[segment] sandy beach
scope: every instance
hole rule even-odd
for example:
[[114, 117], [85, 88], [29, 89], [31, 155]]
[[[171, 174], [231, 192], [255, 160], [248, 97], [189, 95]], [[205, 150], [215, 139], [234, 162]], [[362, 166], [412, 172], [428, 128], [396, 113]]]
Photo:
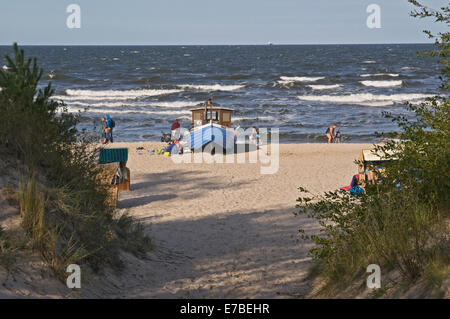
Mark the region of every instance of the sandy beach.
[[[148, 150], [162, 147], [162, 143], [114, 143], [106, 147], [129, 148], [128, 166], [131, 171], [131, 191], [119, 193], [118, 214], [128, 213], [141, 222], [154, 242], [155, 248], [144, 260], [123, 253], [126, 269], [121, 274], [108, 270], [99, 275], [83, 271], [82, 289], [72, 291], [54, 277], [34, 253], [33, 260], [19, 259], [21, 271], [10, 274], [0, 271], [2, 286], [0, 296], [8, 298], [20, 297], [113, 298], [306, 298], [311, 292], [311, 283], [304, 280], [313, 262], [307, 254], [312, 245], [299, 240], [298, 231], [300, 227], [311, 232], [318, 232], [318, 226], [315, 221], [294, 215], [299, 185], [315, 193], [333, 190], [349, 184], [351, 177], [358, 171], [354, 160], [358, 157], [360, 150], [372, 146], [367, 144], [281, 144], [279, 148], [279, 170], [274, 174], [261, 174], [261, 163], [248, 163], [248, 155], [246, 163], [221, 164], [195, 163], [175, 163], [171, 158], [160, 155], [149, 155]], [[135, 150], [139, 147], [143, 147], [142, 156]], [[39, 285], [29, 284], [38, 281]]]
[[[145, 225], [155, 244], [155, 249], [145, 261], [126, 255], [127, 269], [121, 277], [111, 273], [106, 283], [89, 288], [90, 292], [100, 297], [189, 298], [273, 298], [306, 297], [310, 291], [308, 284], [303, 281], [312, 262], [307, 253], [312, 245], [299, 241], [297, 231], [299, 227], [312, 231], [318, 231], [317, 224], [311, 220], [293, 215], [298, 194], [297, 187], [302, 186], [316, 193], [335, 189], [349, 184], [351, 177], [358, 171], [354, 161], [358, 156], [361, 148], [371, 146], [364, 144], [280, 144], [280, 164], [277, 174], [261, 175], [259, 163], [233, 164], [177, 164], [167, 157], [149, 154], [147, 150], [160, 147], [161, 143], [114, 143], [110, 147], [129, 147], [129, 160], [127, 165], [131, 170], [131, 192], [120, 192], [118, 207], [120, 213], [129, 213]], [[143, 147], [142, 156], [136, 152], [136, 147]]]

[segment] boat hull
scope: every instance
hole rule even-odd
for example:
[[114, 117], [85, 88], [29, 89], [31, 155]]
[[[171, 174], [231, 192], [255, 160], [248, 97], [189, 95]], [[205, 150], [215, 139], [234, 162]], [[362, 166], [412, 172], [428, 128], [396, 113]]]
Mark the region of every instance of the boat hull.
[[234, 150], [235, 138], [234, 130], [228, 128], [214, 123], [196, 127], [192, 129], [189, 135], [190, 139], [189, 144], [192, 149], [197, 150], [201, 149], [209, 143], [213, 143], [216, 148], [218, 147], [227, 150]]

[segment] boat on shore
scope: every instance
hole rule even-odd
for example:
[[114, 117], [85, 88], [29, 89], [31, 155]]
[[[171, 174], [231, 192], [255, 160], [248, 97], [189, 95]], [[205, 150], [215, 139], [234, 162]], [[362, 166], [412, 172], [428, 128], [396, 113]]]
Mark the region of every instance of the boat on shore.
[[231, 127], [231, 118], [233, 110], [228, 108], [224, 108], [217, 106], [204, 104], [206, 105], [200, 108], [192, 109], [192, 119], [191, 128], [189, 131], [189, 140], [188, 142], [191, 150], [203, 150], [208, 145], [217, 150], [221, 149], [225, 152], [234, 150], [235, 140], [235, 131]]

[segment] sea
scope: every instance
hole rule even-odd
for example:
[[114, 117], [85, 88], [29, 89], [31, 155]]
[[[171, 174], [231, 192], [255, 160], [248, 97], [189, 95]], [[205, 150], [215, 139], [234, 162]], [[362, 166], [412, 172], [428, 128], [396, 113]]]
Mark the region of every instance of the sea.
[[[221, 106], [233, 109], [232, 126], [244, 128], [255, 127], [279, 130], [280, 143], [313, 143], [326, 141], [325, 132], [329, 125], [336, 122], [345, 143], [373, 142], [377, 141], [376, 132], [391, 132], [398, 129], [394, 122], [383, 117], [382, 112], [390, 112], [395, 115], [411, 116], [405, 108], [405, 102], [419, 103], [429, 97], [440, 93], [439, 65], [436, 59], [417, 55], [434, 48], [432, 44], [388, 44], [383, 45], [290, 45], [170, 46], [22, 46], [27, 57], [36, 57], [38, 64], [44, 71], [40, 86], [51, 82], [55, 92], [53, 98], [64, 102], [68, 111], [80, 114], [79, 129], [84, 129], [90, 134], [97, 135], [102, 115], [109, 114], [116, 122], [114, 141], [159, 141], [162, 132], [169, 132], [173, 121], [178, 118], [182, 127], [189, 128], [191, 121], [190, 110], [210, 99]], [[0, 66], [7, 70], [5, 54], [13, 52], [11, 46], [0, 46]]]

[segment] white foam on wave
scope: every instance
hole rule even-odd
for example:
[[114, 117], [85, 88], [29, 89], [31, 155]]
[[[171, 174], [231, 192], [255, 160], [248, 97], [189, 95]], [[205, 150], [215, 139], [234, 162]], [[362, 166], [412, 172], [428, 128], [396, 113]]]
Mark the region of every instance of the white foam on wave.
[[394, 104], [392, 103], [400, 103], [408, 101], [413, 102], [417, 102], [422, 101], [428, 97], [432, 97], [432, 95], [409, 93], [411, 94], [401, 94], [383, 95], [379, 95], [368, 93], [359, 93], [361, 94], [337, 95], [318, 95], [320, 96], [311, 95], [297, 96], [301, 100], [315, 102], [337, 103], [340, 104], [352, 104], [370, 106], [389, 106]]
[[398, 77], [399, 75], [400, 74], [392, 73], [378, 73], [374, 74], [362, 74], [359, 76], [364, 77], [379, 77], [383, 76]]
[[4, 66], [2, 67], [4, 70], [8, 70], [10, 68], [6, 65], [2, 65]]
[[99, 102], [94, 103], [90, 102], [70, 101], [72, 102], [68, 102], [69, 106], [73, 106], [92, 107], [111, 107], [115, 108], [135, 106], [143, 106], [148, 105], [148, 103], [142, 102], [113, 102], [109, 101]]
[[176, 108], [189, 107], [198, 106], [202, 101], [191, 102], [187, 101], [175, 101], [171, 102], [153, 102], [146, 104], [148, 105], [157, 107], [172, 108]]
[[377, 62], [373, 60], [365, 60], [367, 61], [363, 61], [362, 63], [367, 64], [374, 64]]
[[403, 82], [402, 80], [392, 80], [388, 81], [359, 81], [362, 85], [366, 86], [375, 87], [393, 87], [400, 86], [404, 83]]
[[279, 122], [280, 120], [281, 119], [274, 116], [258, 116], [256, 117], [232, 117], [232, 122], [238, 122], [246, 120], [255, 121], [260, 121], [275, 122]]
[[392, 106], [396, 103], [392, 101], [373, 101], [371, 102], [361, 102], [357, 103], [358, 105], [372, 107], [385, 107]]
[[65, 92], [67, 96], [54, 96], [55, 99], [70, 100], [122, 100], [133, 99], [138, 97], [155, 96], [171, 94], [183, 91], [182, 90], [172, 89], [152, 89], [130, 90], [81, 90], [67, 89]]
[[309, 85], [307, 86], [314, 90], [326, 90], [335, 89], [340, 87], [343, 85], [338, 84], [335, 84], [331, 85]]
[[79, 90], [67, 89], [66, 94], [70, 96], [85, 96], [92, 97], [90, 96], [112, 97], [123, 96], [128, 97], [151, 96], [180, 92], [180, 90], [168, 90], [160, 89], [162, 90], [154, 89], [130, 90]]
[[[156, 111], [148, 110], [124, 109], [120, 110], [120, 109], [96, 108], [86, 108], [72, 107], [68, 106], [67, 109], [68, 112], [73, 113], [85, 112], [88, 114], [137, 114], [160, 115], [187, 115], [191, 112], [187, 110], [173, 111]], [[62, 112], [63, 108], [59, 108], [59, 112]]]
[[72, 96], [60, 95], [56, 95], [51, 98], [58, 100], [63, 100], [64, 102], [81, 101], [88, 101], [86, 100], [93, 101], [111, 101], [109, 100], [121, 101], [132, 100], [137, 97], [121, 96]]
[[190, 89], [204, 91], [233, 91], [242, 89], [246, 86], [244, 85], [223, 85], [219, 84], [209, 85], [196, 85], [186, 84], [176, 86], [182, 89]]
[[115, 107], [121, 108], [120, 107], [124, 108], [128, 107], [145, 106], [159, 107], [166, 108], [175, 108], [192, 107], [198, 105], [203, 102], [197, 101], [199, 102], [184, 101], [162, 102], [150, 102], [142, 101], [138, 102], [134, 101], [126, 102], [116, 102], [108, 101], [92, 103], [93, 102], [70, 101], [69, 106], [95, 107], [110, 107], [117, 108]]
[[284, 85], [293, 83], [298, 82], [314, 82], [320, 80], [325, 79], [325, 77], [294, 77], [284, 76], [280, 76], [280, 80], [276, 82], [278, 82], [280, 84], [284, 84]]

